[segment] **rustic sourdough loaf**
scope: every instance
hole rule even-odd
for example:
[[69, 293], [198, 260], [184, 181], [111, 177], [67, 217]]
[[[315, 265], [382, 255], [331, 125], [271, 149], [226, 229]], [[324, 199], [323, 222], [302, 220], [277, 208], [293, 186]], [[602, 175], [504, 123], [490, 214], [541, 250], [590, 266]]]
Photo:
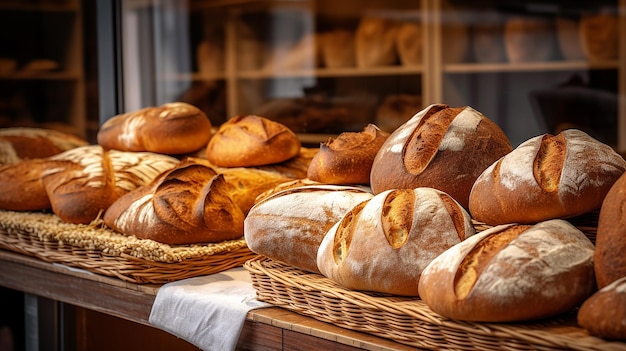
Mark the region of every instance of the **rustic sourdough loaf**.
[[491, 225], [510, 223], [536, 223], [547, 219], [572, 217], [600, 208], [603, 200], [612, 185], [623, 173], [626, 168], [626, 161], [610, 147], [594, 139], [580, 130], [570, 129], [555, 135], [545, 134], [530, 139], [520, 145], [513, 151], [495, 162], [478, 177], [471, 191], [469, 203], [469, 209], [473, 218]]
[[578, 324], [588, 331], [593, 335], [608, 339], [617, 339], [626, 340], [626, 275], [599, 290], [590, 297], [583, 303], [578, 312], [577, 317]]
[[317, 265], [322, 274], [341, 285], [350, 289], [372, 291], [399, 295], [414, 296], [418, 295], [418, 281], [423, 269], [435, 258], [446, 250], [475, 233], [470, 217], [464, 208], [448, 195], [432, 188], [390, 190], [380, 193], [371, 199], [356, 206], [328, 231], [318, 250]]
[[569, 311], [578, 306], [595, 291], [593, 264], [594, 245], [582, 232], [564, 220], [555, 219], [539, 223], [533, 226], [508, 224], [494, 227], [479, 233], [452, 247], [436, 258], [425, 268], [419, 282], [419, 295], [433, 311], [451, 319], [490, 322], [509, 322], [545, 318]]
[[87, 141], [74, 135], [63, 132], [50, 129], [36, 128], [19, 128], [4, 128], [0, 129], [0, 165], [18, 162], [22, 160], [31, 159], [44, 158], [55, 155], [76, 147], [89, 145]]

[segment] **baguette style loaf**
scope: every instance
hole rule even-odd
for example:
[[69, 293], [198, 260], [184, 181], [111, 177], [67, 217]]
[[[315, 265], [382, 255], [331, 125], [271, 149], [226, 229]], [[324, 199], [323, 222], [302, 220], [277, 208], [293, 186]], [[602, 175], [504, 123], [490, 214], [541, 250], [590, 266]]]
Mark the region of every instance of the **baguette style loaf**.
[[436, 258], [425, 268], [419, 282], [419, 293], [424, 302], [435, 312], [452, 319], [488, 322], [506, 322], [530, 320], [551, 317], [577, 307], [595, 291], [595, 281], [593, 267], [593, 244], [582, 232], [566, 221], [557, 219], [539, 223], [533, 226], [508, 224], [494, 227], [479, 233], [452, 247]]
[[469, 205], [470, 212], [476, 220], [492, 225], [511, 223], [534, 223], [555, 218], [567, 218], [583, 214], [600, 208], [603, 200], [610, 188], [626, 169], [626, 161], [610, 147], [594, 139], [580, 130], [570, 129], [555, 135], [545, 134], [532, 138], [521, 144], [513, 151], [495, 162], [478, 177], [471, 191]]
[[104, 222], [111, 228], [126, 235], [133, 235], [142, 239], [149, 239], [166, 244], [175, 245], [216, 242], [240, 238], [243, 234], [243, 226], [244, 214], [230, 196], [230, 184], [225, 181], [224, 176], [216, 173], [213, 169], [201, 164], [184, 160], [174, 168], [163, 173], [149, 185], [142, 186], [122, 196], [109, 207], [104, 215]]
[[380, 130], [376, 125], [369, 124], [360, 132], [345, 132], [340, 134], [334, 140], [331, 136], [328, 141], [321, 144], [319, 152], [314, 156], [309, 166], [307, 174], [309, 179], [323, 183], [334, 184], [356, 184], [369, 185], [372, 164], [377, 153], [389, 134]]
[[467, 209], [470, 191], [474, 182], [483, 171], [495, 161], [512, 150], [511, 144], [502, 130], [493, 122], [479, 112], [470, 107], [451, 108], [443, 104], [433, 104], [419, 112], [404, 124], [396, 129], [387, 139], [378, 152], [372, 166], [370, 183], [374, 194], [391, 189], [430, 187], [440, 190], [451, 196]]
[[174, 102], [158, 106], [153, 106], [115, 116], [103, 123], [97, 135], [98, 144], [107, 149], [112, 149], [121, 151], [150, 152], [174, 155], [191, 153], [206, 146], [212, 134], [212, 124], [204, 112], [192, 105], [182, 102]]
[[268, 196], [256, 203], [249, 212], [244, 222], [244, 235], [249, 248], [254, 252], [285, 263], [300, 269], [311, 272], [319, 273], [316, 260], [318, 248], [326, 232], [350, 210], [358, 204], [373, 197], [370, 191], [365, 187], [330, 185], [313, 185], [286, 189]]
[[76, 147], [89, 145], [87, 141], [74, 135], [50, 129], [34, 128], [19, 128], [4, 128], [0, 129], [0, 165], [13, 163], [29, 159], [36, 159], [49, 157], [71, 149]]
[[626, 275], [599, 290], [590, 297], [583, 303], [578, 312], [577, 317], [578, 324], [593, 335], [603, 338], [613, 340], [613, 339], [626, 340]]
[[330, 279], [349, 289], [372, 291], [398, 295], [417, 296], [419, 278], [424, 268], [441, 253], [475, 233], [470, 217], [464, 208], [448, 195], [433, 188], [387, 190], [377, 195], [371, 199], [356, 206], [328, 231], [321, 244], [317, 256], [317, 264], [321, 273]]

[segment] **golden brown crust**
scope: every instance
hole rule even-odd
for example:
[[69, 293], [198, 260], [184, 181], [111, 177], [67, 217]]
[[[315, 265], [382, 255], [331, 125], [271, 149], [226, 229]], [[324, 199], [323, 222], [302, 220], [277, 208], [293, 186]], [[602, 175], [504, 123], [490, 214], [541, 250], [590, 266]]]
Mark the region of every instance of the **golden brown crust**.
[[88, 145], [87, 141], [74, 135], [59, 131], [50, 129], [32, 128], [2, 128], [0, 131], [0, 165], [18, 162], [24, 160], [31, 159], [46, 158], [60, 153], [76, 147]]
[[626, 275], [601, 289], [585, 301], [580, 308], [577, 315], [578, 324], [593, 335], [610, 340], [626, 340]]

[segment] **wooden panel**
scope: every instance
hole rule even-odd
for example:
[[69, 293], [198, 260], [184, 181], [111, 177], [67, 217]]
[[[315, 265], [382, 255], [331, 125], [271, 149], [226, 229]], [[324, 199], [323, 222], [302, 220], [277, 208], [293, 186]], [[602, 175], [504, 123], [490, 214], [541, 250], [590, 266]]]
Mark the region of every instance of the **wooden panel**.
[[283, 330], [280, 328], [255, 321], [247, 320], [244, 325], [239, 341], [236, 348], [237, 351], [271, 351], [282, 350], [283, 345]]

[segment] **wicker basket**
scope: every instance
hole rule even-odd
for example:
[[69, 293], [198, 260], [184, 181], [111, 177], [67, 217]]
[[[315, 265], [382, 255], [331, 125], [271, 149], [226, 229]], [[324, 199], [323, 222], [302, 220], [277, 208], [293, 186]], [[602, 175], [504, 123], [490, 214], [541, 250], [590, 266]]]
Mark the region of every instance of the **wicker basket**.
[[26, 255], [36, 257], [44, 261], [79, 268], [102, 275], [115, 277], [128, 282], [144, 284], [162, 284], [196, 276], [212, 274], [242, 265], [247, 260], [257, 256], [248, 249], [244, 238], [215, 244], [174, 246], [163, 244], [150, 240], [126, 236], [101, 226], [72, 224], [63, 222], [55, 215], [43, 213], [30, 213], [6, 211], [0, 211], [0, 248]]
[[575, 322], [575, 311], [561, 317], [534, 323], [481, 323], [457, 321], [445, 318], [431, 311], [422, 300], [417, 299], [354, 291], [345, 289], [328, 279], [318, 274], [308, 273], [262, 256], [257, 256], [243, 265], [249, 271], [259, 299], [277, 306], [342, 327], [390, 339], [400, 343], [426, 349], [489, 350], [553, 350], [557, 349], [590, 350], [626, 350], [626, 343], [610, 342], [591, 336]]

